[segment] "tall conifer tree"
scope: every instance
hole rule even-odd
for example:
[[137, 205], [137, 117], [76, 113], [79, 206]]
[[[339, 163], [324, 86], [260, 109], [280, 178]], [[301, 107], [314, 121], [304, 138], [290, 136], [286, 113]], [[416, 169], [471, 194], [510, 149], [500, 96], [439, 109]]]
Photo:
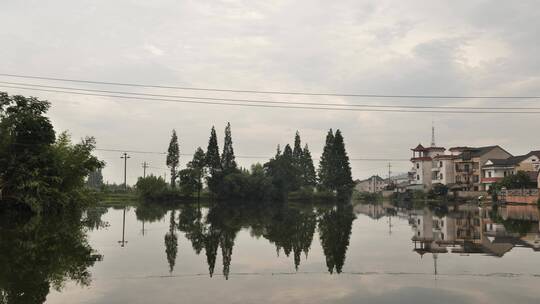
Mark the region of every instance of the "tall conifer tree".
[[346, 151], [343, 137], [339, 129], [335, 131], [334, 142], [334, 146], [335, 164], [336, 174], [334, 182], [335, 189], [339, 191], [346, 191], [350, 190], [353, 186], [353, 182], [350, 165], [349, 158]]
[[230, 123], [228, 123], [225, 129], [225, 135], [223, 151], [221, 159], [222, 168], [225, 174], [227, 174], [235, 172], [237, 168], [237, 165], [235, 161], [235, 157], [234, 153], [233, 146]]
[[335, 158], [334, 155], [334, 134], [331, 128], [327, 133], [325, 146], [320, 160], [318, 173], [320, 182], [319, 186], [323, 189], [330, 190], [334, 190], [333, 183], [335, 174], [334, 173]]
[[317, 181], [316, 174], [313, 162], [312, 157], [307, 144], [306, 144], [302, 152], [301, 165], [302, 171], [303, 185], [306, 186], [315, 186]]
[[205, 160], [206, 165], [208, 169], [209, 176], [207, 176], [207, 182], [209, 190], [214, 194], [217, 190], [218, 186], [220, 182], [221, 170], [222, 172], [221, 162], [219, 153], [219, 149], [216, 132], [214, 126], [212, 126], [211, 132], [207, 149]]
[[209, 169], [211, 174], [221, 169], [221, 164], [216, 132], [214, 126], [212, 126], [211, 133], [207, 149], [205, 161], [207, 166]]
[[171, 180], [170, 182], [173, 189], [176, 185], [176, 179], [178, 175], [179, 154], [180, 153], [177, 135], [175, 130], [173, 128], [171, 139], [169, 144], [167, 156], [166, 160], [166, 164], [170, 169]]

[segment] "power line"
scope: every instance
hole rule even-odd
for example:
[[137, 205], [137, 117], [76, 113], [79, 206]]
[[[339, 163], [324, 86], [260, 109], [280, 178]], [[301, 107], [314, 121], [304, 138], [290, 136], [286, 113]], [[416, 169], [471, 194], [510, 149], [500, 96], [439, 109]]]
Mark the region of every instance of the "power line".
[[[131, 150], [115, 149], [96, 148], [95, 151], [112, 152], [121, 152], [132, 153], [149, 154], [166, 155], [166, 152], [150, 151]], [[409, 162], [409, 159], [391, 158], [350, 158], [351, 161], [378, 161], [382, 162], [395, 161], [405, 161]], [[239, 155], [235, 155], [236, 158], [247, 159], [269, 159], [274, 156], [259, 156]], [[180, 156], [192, 156], [195, 154], [181, 153]], [[150, 168], [159, 169], [163, 169], [165, 168], [151, 167], [147, 167]]]
[[16, 74], [0, 73], [0, 76], [19, 78], [47, 80], [55, 81], [92, 84], [121, 86], [138, 87], [151, 88], [201, 91], [226, 92], [237, 93], [273, 94], [284, 95], [326, 96], [353, 97], [386, 98], [399, 98], [432, 99], [540, 99], [540, 96], [460, 96], [438, 95], [401, 95], [379, 94], [362, 94], [340, 93], [299, 92], [297, 91], [275, 91], [253, 90], [227, 89], [194, 87], [156, 85], [116, 82], [112, 82], [74, 79], [62, 78], [39, 76]]
[[430, 106], [408, 105], [383, 105], [361, 104], [350, 104], [328, 103], [305, 102], [289, 101], [256, 100], [250, 99], [223, 98], [211, 97], [189, 96], [141, 93], [110, 90], [105, 90], [87, 89], [71, 87], [56, 86], [33, 84], [17, 82], [10, 82], [0, 81], [1, 84], [29, 87], [28, 89], [37, 88], [44, 88], [66, 90], [80, 91], [87, 92], [106, 93], [139, 96], [159, 97], [181, 99], [211, 100], [216, 101], [227, 101], [251, 103], [286, 104], [285, 105], [313, 105], [317, 106], [356, 107], [381, 108], [408, 108], [431, 109], [461, 109], [484, 110], [540, 110], [540, 107], [481, 107], [459, 106]]
[[[269, 108], [294, 109], [315, 110], [328, 110], [341, 111], [364, 112], [382, 112], [405, 113], [438, 113], [461, 114], [540, 114], [540, 111], [481, 111], [449, 110], [413, 110], [391, 109], [375, 109], [371, 108], [367, 109], [326, 107], [298, 106], [270, 105], [266, 104], [248, 104], [238, 103], [218, 102], [186, 100], [144, 97], [101, 94], [74, 92], [59, 90], [45, 89], [31, 88], [15, 86], [0, 85], [0, 87], [49, 92], [71, 94], [87, 96], [93, 96], [136, 100], [159, 101], [165, 102], [184, 103], [199, 104], [214, 105], [235, 106]], [[397, 106], [393, 108], [400, 108]]]

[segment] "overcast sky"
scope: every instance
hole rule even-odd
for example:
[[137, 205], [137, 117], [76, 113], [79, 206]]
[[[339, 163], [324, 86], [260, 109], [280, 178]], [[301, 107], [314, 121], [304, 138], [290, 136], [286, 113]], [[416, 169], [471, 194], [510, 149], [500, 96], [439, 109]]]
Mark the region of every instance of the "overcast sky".
[[[3, 0], [0, 8], [0, 72], [90, 80], [235, 89], [382, 94], [491, 95], [540, 95], [540, 10], [537, 1], [359, 1], [283, 1], [231, 0], [227, 1], [133, 0], [79, 0], [47, 1]], [[12, 89], [4, 89], [11, 93], [37, 96], [52, 101], [50, 116], [57, 130], [69, 130], [76, 140], [86, 135], [96, 136], [98, 147], [135, 150], [166, 151], [172, 128], [178, 131], [181, 153], [192, 153], [199, 145], [206, 149], [210, 126], [216, 125], [221, 146], [224, 124], [231, 122], [236, 155], [273, 156], [277, 144], [291, 143], [297, 129], [318, 160], [328, 128], [342, 129], [350, 158], [410, 158], [412, 148], [420, 142], [429, 146], [432, 120], [436, 128], [437, 144], [442, 146], [499, 144], [513, 154], [525, 153], [540, 146], [538, 135], [540, 115], [387, 113], [254, 108], [133, 101]], [[516, 106], [536, 105], [538, 101], [512, 103], [489, 100], [406, 100], [224, 94], [168, 90], [140, 89], [136, 92], [292, 101], [421, 105]], [[142, 172], [141, 162], [148, 161], [155, 168], [165, 168], [165, 156], [132, 154], [128, 168], [128, 182], [133, 183]], [[108, 165], [104, 172], [106, 181], [119, 182], [124, 178], [120, 153], [98, 152]], [[387, 173], [387, 162], [368, 162], [352, 161], [354, 178]], [[6, 81], [136, 91], [132, 88], [96, 86], [0, 77], [0, 81]], [[406, 162], [392, 162], [394, 172], [406, 172], [411, 165]], [[254, 159], [237, 159], [242, 166], [249, 166]], [[191, 158], [184, 156], [180, 161], [183, 165]], [[149, 169], [162, 175], [166, 170]]]

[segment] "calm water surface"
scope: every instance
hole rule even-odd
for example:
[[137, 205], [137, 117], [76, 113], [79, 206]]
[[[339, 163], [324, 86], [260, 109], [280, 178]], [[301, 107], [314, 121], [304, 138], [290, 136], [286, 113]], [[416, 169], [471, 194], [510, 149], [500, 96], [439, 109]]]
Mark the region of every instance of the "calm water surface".
[[21, 225], [2, 225], [0, 242], [0, 263], [5, 269], [0, 269], [0, 302], [16, 303], [60, 303], [360, 303], [537, 303], [540, 296], [540, 234], [537, 207], [509, 206], [493, 210], [472, 205], [464, 205], [443, 210], [397, 208], [388, 204], [344, 206], [338, 207], [326, 206], [304, 207], [291, 204], [283, 207], [235, 208], [185, 206], [174, 210], [156, 207], [93, 209], [83, 216], [83, 224], [65, 219], [43, 220]]

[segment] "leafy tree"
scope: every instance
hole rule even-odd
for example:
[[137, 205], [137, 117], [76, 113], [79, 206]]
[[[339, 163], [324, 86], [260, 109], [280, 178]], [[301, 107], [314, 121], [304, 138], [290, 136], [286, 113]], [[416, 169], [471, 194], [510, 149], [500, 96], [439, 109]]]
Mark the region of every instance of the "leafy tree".
[[101, 189], [103, 185], [103, 179], [102, 170], [103, 169], [99, 168], [98, 169], [90, 173], [86, 182], [87, 187], [94, 189]]
[[173, 129], [170, 142], [169, 144], [167, 156], [166, 160], [166, 164], [170, 169], [171, 181], [170, 183], [172, 188], [175, 188], [176, 185], [177, 171], [178, 166], [179, 162], [179, 153], [180, 153], [179, 149], [178, 138], [175, 130]]
[[198, 147], [195, 153], [194, 152], [193, 160], [189, 163], [188, 164], [188, 168], [190, 168], [194, 171], [197, 178], [197, 195], [198, 201], [200, 198], [200, 193], [202, 189], [203, 186], [202, 181], [206, 174], [206, 159], [205, 161], [206, 156], [202, 148]]
[[292, 150], [289, 145], [286, 145], [282, 154], [277, 153], [275, 157], [265, 164], [264, 167], [266, 174], [272, 179], [272, 183], [277, 193], [277, 199], [285, 199], [288, 193], [298, 185], [295, 180], [297, 176], [297, 172], [293, 164]]
[[57, 210], [70, 205], [78, 205], [86, 203], [92, 198], [84, 189], [85, 178], [92, 172], [103, 166], [102, 162], [92, 155], [95, 145], [95, 141], [92, 137], [88, 137], [78, 144], [72, 144], [67, 133], [61, 134], [57, 139], [52, 125], [45, 114], [49, 108], [50, 103], [32, 97], [28, 98], [21, 96], [9, 96], [5, 93], [0, 93], [0, 179], [2, 186], [4, 205], [13, 205], [36, 212]]
[[151, 175], [144, 177], [139, 177], [136, 184], [136, 188], [138, 192], [142, 197], [147, 199], [155, 197], [160, 194], [161, 194], [167, 189], [167, 185], [165, 181], [161, 176], [157, 177], [153, 175]]
[[530, 177], [526, 172], [522, 171], [518, 171], [516, 174], [508, 175], [505, 177], [499, 182], [498, 183], [497, 187], [502, 188], [513, 189], [517, 189], [534, 188], [536, 183], [532, 181]]
[[180, 170], [178, 173], [179, 178], [180, 182], [180, 187], [182, 194], [186, 196], [190, 196], [198, 190], [199, 186], [199, 182], [198, 177], [199, 177], [196, 171], [191, 168], [185, 168], [187, 169]]
[[233, 146], [230, 123], [228, 123], [225, 129], [225, 135], [223, 151], [221, 159], [222, 168], [225, 175], [227, 174], [236, 172], [237, 168], [237, 165], [235, 161], [235, 157], [234, 153]]

